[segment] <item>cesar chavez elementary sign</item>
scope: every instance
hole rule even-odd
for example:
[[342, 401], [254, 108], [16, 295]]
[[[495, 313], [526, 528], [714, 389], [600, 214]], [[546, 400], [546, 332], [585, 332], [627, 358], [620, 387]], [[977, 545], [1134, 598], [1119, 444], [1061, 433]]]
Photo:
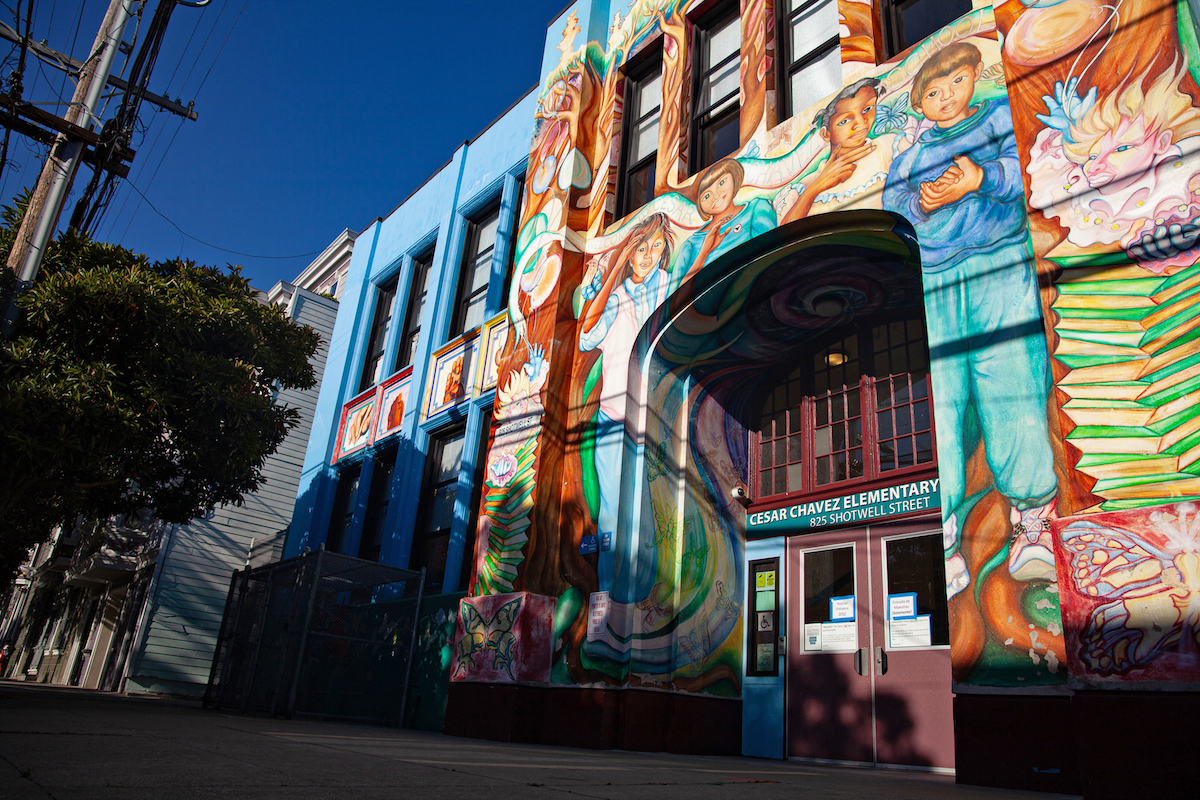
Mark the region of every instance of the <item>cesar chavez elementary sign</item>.
[[940, 507], [939, 480], [935, 478], [832, 497], [816, 502], [807, 502], [749, 514], [747, 520], [747, 533], [791, 533], [850, 523], [880, 519]]

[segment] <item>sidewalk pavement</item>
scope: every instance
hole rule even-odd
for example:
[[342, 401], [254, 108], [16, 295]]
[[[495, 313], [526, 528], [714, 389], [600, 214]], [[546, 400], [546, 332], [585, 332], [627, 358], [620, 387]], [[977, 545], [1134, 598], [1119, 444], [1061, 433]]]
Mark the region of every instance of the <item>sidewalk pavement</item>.
[[955, 798], [1048, 800], [1063, 796], [955, 785], [951, 777], [880, 770], [842, 768], [745, 758], [695, 757], [498, 743], [363, 725], [268, 718], [202, 710], [198, 702], [117, 695], [0, 680], [0, 800], [99, 798], [215, 798], [321, 798], [484, 798], [488, 800], [566, 800], [569, 796], [623, 800], [664, 798], [760, 800], [822, 798]]

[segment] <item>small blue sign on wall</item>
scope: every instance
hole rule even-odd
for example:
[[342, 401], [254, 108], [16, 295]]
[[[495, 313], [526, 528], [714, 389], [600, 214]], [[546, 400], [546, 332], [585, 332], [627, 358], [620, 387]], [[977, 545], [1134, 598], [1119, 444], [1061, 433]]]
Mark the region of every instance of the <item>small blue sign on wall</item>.
[[588, 535], [581, 537], [580, 548], [580, 554], [583, 555], [594, 554], [598, 552], [598, 535]]
[[609, 551], [612, 547], [612, 536], [611, 532], [607, 532], [600, 534], [600, 551]]

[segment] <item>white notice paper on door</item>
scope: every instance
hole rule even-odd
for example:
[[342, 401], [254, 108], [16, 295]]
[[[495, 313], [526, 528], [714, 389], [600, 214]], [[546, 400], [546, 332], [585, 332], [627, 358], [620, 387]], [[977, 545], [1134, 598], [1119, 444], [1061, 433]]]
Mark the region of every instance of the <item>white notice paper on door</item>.
[[858, 649], [857, 622], [831, 622], [821, 624], [822, 650], [827, 652], [834, 651], [853, 651]]
[[804, 651], [820, 651], [822, 648], [822, 623], [815, 623], [813, 624], [805, 624], [804, 629]]
[[852, 595], [847, 596], [830, 598], [830, 620], [837, 622], [842, 622], [855, 620], [855, 597]]
[[891, 620], [889, 627], [889, 648], [918, 647], [928, 647], [932, 645], [931, 628], [931, 615], [922, 615], [913, 619], [901, 620]]

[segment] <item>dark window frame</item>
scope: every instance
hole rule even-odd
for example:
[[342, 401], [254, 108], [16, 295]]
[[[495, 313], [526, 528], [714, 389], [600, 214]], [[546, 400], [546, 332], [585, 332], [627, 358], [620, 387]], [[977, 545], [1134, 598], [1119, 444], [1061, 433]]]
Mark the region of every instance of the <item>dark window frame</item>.
[[374, 311], [372, 317], [362, 372], [356, 394], [362, 392], [379, 383], [386, 376], [381, 367], [386, 350], [388, 334], [394, 314], [398, 279], [395, 275], [388, 281], [377, 286]]
[[[773, 409], [770, 414], [783, 416], [784, 434], [765, 436], [761, 426], [749, 432], [751, 463], [749, 483], [754, 504], [770, 505], [800, 497], [839, 493], [858, 486], [889, 482], [938, 467], [927, 346], [927, 332], [923, 331], [924, 362], [918, 362], [918, 368], [878, 375], [875, 360], [885, 356], [872, 348], [859, 347], [854, 359], [868, 362], [855, 367], [861, 375], [856, 383], [842, 387], [826, 386], [822, 392], [815, 385], [816, 368], [806, 368], [800, 382], [801, 403], [796, 404], [787, 396], [783, 409]], [[860, 442], [845, 440], [839, 448], [832, 429], [842, 422], [829, 415], [820, 429], [831, 429], [830, 453], [846, 452], [848, 463], [855, 450], [861, 450], [861, 474], [819, 481], [817, 460], [829, 454], [816, 454], [817, 405], [839, 397], [846, 396], [843, 420], [858, 419]], [[866, 321], [816, 343], [812, 352], [817, 355], [852, 337], [871, 343], [876, 330], [900, 323], [905, 326], [915, 322], [924, 327], [924, 318], [904, 314], [890, 319]], [[883, 445], [917, 437], [928, 434], [930, 460], [918, 461], [914, 446], [912, 464], [902, 466], [894, 448], [891, 452], [892, 467], [884, 467]], [[795, 488], [788, 473], [786, 491], [775, 491], [776, 470], [794, 465], [799, 464], [800, 486]], [[901, 434], [895, 430], [895, 414], [902, 408], [908, 415], [909, 431]], [[913, 389], [922, 379], [910, 378], [904, 389], [897, 389], [902, 376], [924, 376], [924, 396], [915, 396]], [[775, 447], [781, 442], [785, 461], [777, 460], [778, 448], [770, 455], [771, 465], [764, 465], [763, 447]], [[787, 387], [795, 372], [769, 388], [763, 402], [764, 412], [776, 387]], [[880, 419], [887, 413], [892, 430], [881, 438]], [[772, 472], [772, 486], [764, 491], [763, 471]], [[906, 335], [900, 347], [906, 350], [919, 341]], [[889, 343], [884, 349], [889, 360], [897, 345]], [[889, 390], [889, 402], [880, 402], [880, 390]], [[921, 427], [917, 407], [923, 403], [925, 418]], [[800, 453], [793, 458], [792, 446], [797, 439]], [[907, 391], [907, 401], [897, 402], [903, 391]], [[792, 424], [798, 414], [798, 425]]]
[[625, 68], [623, 109], [616, 206], [618, 218], [625, 217], [645, 204], [649, 199], [635, 197], [630, 191], [635, 173], [648, 170], [650, 192], [653, 197], [656, 179], [656, 171], [659, 148], [657, 144], [652, 152], [635, 162], [631, 163], [634, 134], [638, 127], [656, 114], [660, 120], [659, 135], [663, 110], [663, 98], [660, 93], [659, 102], [654, 111], [634, 116], [639, 87], [663, 75], [662, 46], [661, 41], [637, 55]]
[[325, 538], [325, 549], [334, 552], [340, 552], [346, 540], [346, 535], [353, 525], [353, 517], [356, 509], [359, 484], [361, 478], [362, 462], [356, 461], [338, 472], [330, 521]]
[[[429, 280], [435, 258], [435, 249], [431, 247], [419, 256], [412, 258], [413, 266], [405, 312], [404, 325], [397, 343], [396, 356], [393, 366], [392, 375], [413, 363], [416, 355], [421, 326], [421, 316], [428, 296]], [[420, 286], [419, 296], [417, 290]]]
[[[720, 127], [732, 118], [740, 120], [741, 104], [738, 100], [740, 92], [740, 60], [741, 56], [740, 25], [740, 3], [728, 2], [720, 5], [697, 19], [693, 27], [692, 44], [692, 75], [691, 111], [689, 118], [689, 173], [695, 175], [728, 155], [715, 156], [711, 161], [704, 159], [702, 149], [703, 136], [707, 130]], [[707, 60], [710, 32], [733, 19], [738, 20], [739, 42], [737, 50], [717, 63], [705, 69], [703, 65]], [[706, 78], [717, 73], [734, 60], [739, 61], [739, 75], [738, 88], [701, 108], [700, 102], [701, 92]]]
[[391, 486], [397, 460], [398, 448], [393, 447], [375, 454], [375, 464], [371, 474], [371, 482], [368, 492], [367, 503], [357, 557], [361, 559], [378, 562], [386, 534], [385, 528], [388, 510], [391, 498]]
[[[444, 427], [431, 433], [422, 476], [420, 501], [412, 538], [409, 565], [413, 570], [428, 565], [419, 557], [423, 554], [426, 542], [443, 535], [447, 536], [447, 545], [453, 529], [453, 513], [450, 519], [450, 527], [432, 529], [434, 508], [433, 502], [439, 490], [449, 486], [455, 486], [454, 503], [457, 503], [462, 456], [466, 453], [466, 426], [464, 421]], [[460, 452], [459, 467], [450, 478], [435, 482], [436, 470], [440, 468], [442, 455], [445, 445], [456, 438], [461, 439], [463, 448]], [[432, 594], [448, 592], [443, 585], [445, 569], [444, 564], [440, 578], [427, 568], [426, 589]]]
[[840, 35], [836, 34], [824, 43], [799, 59], [793, 59], [790, 31], [792, 19], [803, 14], [825, 0], [808, 0], [789, 13], [786, 9], [786, 2], [777, 3], [776, 38], [776, 51], [778, 70], [777, 76], [778, 120], [783, 121], [792, 117], [796, 111], [793, 107], [794, 100], [791, 90], [791, 79], [794, 74], [800, 72], [824, 58], [833, 50], [840, 48]]
[[[466, 324], [468, 311], [476, 300], [485, 305], [483, 315], [486, 316], [486, 299], [497, 242], [501, 209], [500, 199], [496, 198], [493, 202], [489, 203], [467, 218], [463, 249], [459, 265], [455, 299], [447, 339], [453, 339], [467, 332]], [[496, 237], [486, 249], [486, 254], [478, 248], [479, 240], [479, 232], [485, 222], [495, 216], [496, 220]], [[480, 287], [472, 290], [469, 285], [470, 279], [478, 265], [480, 258], [487, 258], [488, 279]]]
[[[917, 44], [920, 40], [908, 42], [904, 32], [903, 11], [924, 0], [883, 0], [881, 7], [881, 14], [885, 48], [884, 59], [891, 59]], [[942, 27], [964, 15], [950, 17], [942, 22]], [[964, 0], [967, 5], [966, 13], [970, 13], [971, 6], [970, 0]]]
[[518, 179], [517, 184], [515, 208], [506, 247], [507, 251], [505, 261], [504, 282], [498, 311], [504, 311], [507, 307], [511, 284], [515, 270], [515, 260], [517, 253], [517, 243], [525, 197], [525, 183], [524, 179]]

